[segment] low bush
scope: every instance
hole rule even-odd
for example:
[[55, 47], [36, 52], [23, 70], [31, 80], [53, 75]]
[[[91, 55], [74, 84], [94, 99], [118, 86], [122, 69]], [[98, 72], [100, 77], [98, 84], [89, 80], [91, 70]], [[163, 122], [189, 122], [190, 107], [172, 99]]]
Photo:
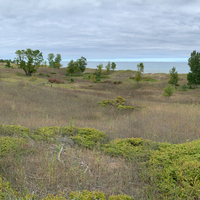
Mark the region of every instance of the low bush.
[[37, 77], [35, 76], [31, 76], [30, 80], [28, 80], [32, 82], [37, 80]]
[[122, 84], [122, 82], [120, 81], [113, 81], [113, 84]]
[[48, 74], [40, 73], [37, 75], [40, 76], [50, 77]]
[[122, 156], [128, 160], [135, 159], [137, 159], [141, 161], [145, 161], [149, 159], [150, 155], [150, 150], [156, 146], [156, 143], [153, 142], [149, 140], [147, 140], [140, 138], [127, 138], [125, 139], [116, 139], [107, 144], [105, 144], [102, 148], [103, 151], [107, 154], [117, 157]]
[[104, 144], [107, 138], [105, 133], [100, 131], [93, 128], [78, 128], [76, 132], [73, 133], [74, 136], [69, 137], [72, 139], [79, 145], [89, 149], [93, 149], [94, 147], [101, 146]]
[[56, 72], [50, 72], [50, 74], [56, 74]]
[[0, 135], [7, 136], [11, 136], [15, 135], [13, 136], [24, 137], [28, 137], [30, 134], [30, 130], [29, 128], [17, 125], [0, 125]]
[[[143, 81], [156, 82], [157, 82], [157, 80], [149, 77], [145, 77], [144, 76]], [[133, 79], [134, 79], [134, 78], [133, 77]]]
[[102, 83], [112, 83], [112, 81], [106, 80]]
[[184, 144], [174, 144], [164, 143], [160, 144], [158, 151], [153, 151], [149, 161], [149, 166], [148, 164], [151, 180], [153, 176], [154, 177], [160, 193], [160, 197], [164, 195], [168, 199], [199, 199], [200, 195], [200, 189], [199, 191], [200, 185], [200, 140], [195, 141], [183, 143]]
[[74, 79], [72, 79], [68, 80], [72, 83], [74, 82]]
[[51, 83], [64, 84], [64, 81], [62, 81], [55, 79], [52, 78], [47, 80]]
[[27, 144], [25, 139], [23, 138], [19, 138], [11, 137], [5, 136], [7, 137], [0, 137], [0, 157], [3, 157], [10, 153], [13, 154], [11, 153], [17, 154], [21, 154], [25, 152], [23, 151], [27, 151], [29, 148], [28, 144]]

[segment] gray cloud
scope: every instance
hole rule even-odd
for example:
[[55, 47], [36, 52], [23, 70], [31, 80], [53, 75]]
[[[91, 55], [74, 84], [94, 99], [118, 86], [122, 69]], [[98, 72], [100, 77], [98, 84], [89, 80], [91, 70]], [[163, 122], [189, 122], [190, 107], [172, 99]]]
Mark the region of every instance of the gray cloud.
[[113, 0], [106, 1], [104, 0], [56, 0], [42, 0], [38, 1], [32, 0], [15, 0], [0, 1], [1, 8], [0, 17], [0, 46], [1, 44], [0, 54], [2, 58], [15, 58], [14, 52], [18, 49], [25, 49], [29, 48], [41, 50], [46, 59], [48, 52], [61, 53], [63, 59], [73, 59], [83, 56], [89, 59], [118, 59], [122, 58], [126, 59], [137, 58], [188, 58], [192, 50], [199, 51], [200, 43], [199, 39], [200, 31], [200, 1], [176, 0]]

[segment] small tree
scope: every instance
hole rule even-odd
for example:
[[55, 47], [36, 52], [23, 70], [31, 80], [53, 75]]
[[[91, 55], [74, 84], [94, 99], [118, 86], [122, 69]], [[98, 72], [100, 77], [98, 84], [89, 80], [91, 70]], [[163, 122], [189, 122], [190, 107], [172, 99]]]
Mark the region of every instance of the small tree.
[[141, 63], [137, 65], [138, 71], [140, 71], [142, 74], [144, 71], [144, 67], [143, 63]]
[[169, 85], [167, 85], [164, 89], [163, 97], [164, 96], [171, 97], [173, 95], [174, 89], [174, 88]]
[[72, 73], [73, 74], [79, 72], [80, 70], [77, 62], [74, 62], [72, 59], [68, 64], [66, 71], [69, 75], [70, 73], [70, 77]]
[[107, 73], [108, 74], [110, 70], [111, 66], [110, 61], [107, 62], [109, 63], [105, 66]]
[[101, 75], [102, 73], [103, 64], [99, 64], [98, 66], [97, 64], [97, 68], [95, 72], [95, 73]]
[[113, 71], [116, 69], [116, 65], [113, 61], [111, 64], [111, 69], [112, 67]]
[[134, 78], [134, 80], [136, 80], [138, 85], [140, 84], [138, 83], [142, 80], [141, 73], [142, 72], [138, 71]]
[[178, 84], [179, 77], [178, 76], [178, 72], [177, 72], [175, 67], [174, 67], [169, 71], [170, 75], [169, 73], [170, 77], [170, 80], [169, 78], [168, 84], [171, 84], [175, 86], [175, 89], [177, 84]]
[[8, 60], [7, 59], [5, 67], [8, 68], [13, 68], [12, 64], [11, 66], [11, 62], [12, 61]]
[[53, 53], [49, 53], [48, 56], [48, 58], [47, 58], [49, 62], [49, 67], [52, 68], [54, 67], [54, 59], [55, 55]]

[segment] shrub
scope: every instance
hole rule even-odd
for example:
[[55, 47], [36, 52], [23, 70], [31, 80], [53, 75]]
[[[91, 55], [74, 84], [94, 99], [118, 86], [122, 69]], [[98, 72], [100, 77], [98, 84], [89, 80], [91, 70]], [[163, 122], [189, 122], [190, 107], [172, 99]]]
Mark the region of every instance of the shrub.
[[122, 84], [122, 82], [120, 81], [113, 81], [113, 84]]
[[112, 81], [106, 80], [102, 83], [112, 83]]
[[108, 200], [133, 200], [135, 199], [127, 195], [123, 194], [118, 194], [120, 195], [112, 195], [108, 197]]
[[71, 137], [75, 142], [81, 146], [83, 146], [89, 149], [93, 149], [95, 147], [99, 144], [101, 147], [103, 143], [104, 143], [106, 139], [106, 135], [105, 133], [100, 131], [93, 128], [78, 128], [76, 135]]
[[9, 153], [11, 153], [20, 154], [24, 152], [24, 150], [27, 150], [28, 146], [25, 139], [21, 138], [17, 138], [11, 137], [5, 136], [7, 137], [0, 137], [0, 157], [4, 157], [5, 156]]
[[72, 83], [74, 82], [74, 79], [72, 79], [68, 80]]
[[69, 199], [85, 200], [106, 200], [106, 198], [105, 193], [96, 191], [92, 192], [85, 190], [81, 191], [83, 192], [71, 192], [69, 196], [71, 198]]
[[196, 140], [198, 141], [189, 142], [181, 144], [172, 144], [166, 143], [160, 144], [158, 151], [153, 151], [150, 158], [148, 167], [149, 167], [150, 176], [155, 178], [161, 196], [164, 194], [166, 198], [175, 199], [198, 199], [200, 196], [200, 158], [200, 140]]
[[50, 77], [48, 74], [40, 73], [37, 75], [40, 76]]
[[56, 72], [50, 72], [50, 74], [56, 74]]
[[47, 80], [51, 83], [64, 84], [64, 81], [62, 81], [55, 79], [52, 78]]
[[149, 158], [150, 154], [150, 150], [151, 146], [155, 145], [154, 143], [149, 140], [147, 140], [140, 138], [128, 138], [124, 139], [116, 139], [107, 144], [105, 144], [102, 148], [104, 152], [112, 156], [113, 156], [117, 157], [122, 156], [129, 160], [132, 159], [136, 158], [140, 160], [146, 160]]
[[173, 95], [174, 89], [174, 88], [169, 85], [167, 85], [164, 89], [163, 97], [164, 96], [168, 96], [169, 97]]
[[187, 87], [188, 89], [187, 85], [184, 84], [182, 87], [182, 91], [187, 91]]
[[131, 110], [136, 108], [132, 106], [119, 105], [116, 107], [120, 110]]
[[37, 77], [35, 76], [31, 76], [30, 80], [28, 81], [32, 81], [32, 82], [37, 80]]
[[30, 129], [29, 128], [17, 125], [0, 125], [0, 134], [6, 136], [12, 136], [12, 135], [20, 137], [28, 137], [30, 133]]

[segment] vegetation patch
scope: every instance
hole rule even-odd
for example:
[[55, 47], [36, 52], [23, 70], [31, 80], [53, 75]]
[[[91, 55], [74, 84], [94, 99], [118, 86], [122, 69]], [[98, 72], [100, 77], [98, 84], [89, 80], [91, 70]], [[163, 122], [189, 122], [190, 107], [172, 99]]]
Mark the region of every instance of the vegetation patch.
[[13, 136], [24, 137], [28, 137], [30, 133], [30, 129], [29, 128], [17, 125], [0, 125], [0, 135], [7, 136]]
[[50, 72], [50, 74], [56, 74], [56, 72]]
[[[119, 110], [132, 110], [136, 108], [133, 106], [126, 106], [125, 104], [126, 100], [120, 96], [119, 96], [114, 100], [108, 100], [110, 99], [106, 100], [103, 100], [97, 103], [100, 104], [104, 107], [111, 106], [117, 107]], [[138, 108], [140, 108], [139, 105]]]
[[117, 157], [122, 156], [128, 160], [135, 159], [137, 159], [141, 161], [145, 161], [148, 160], [150, 155], [151, 149], [155, 148], [157, 144], [152, 142], [153, 141], [143, 139], [141, 138], [127, 138], [125, 139], [116, 139], [107, 144], [102, 148], [106, 154]]
[[59, 80], [51, 78], [52, 79], [48, 79], [49, 82], [51, 83], [64, 84], [64, 81]]
[[164, 195], [168, 198], [172, 199], [172, 197], [178, 199], [178, 198], [185, 199], [198, 199], [200, 195], [200, 190], [199, 192], [200, 184], [200, 140], [195, 141], [183, 143], [184, 144], [177, 144], [161, 143], [158, 151], [153, 151], [149, 161], [149, 169], [151, 177], [155, 177], [156, 181], [158, 187], [160, 192], [160, 196]]
[[[158, 80], [148, 77], [144, 77], [143, 80], [144, 81], [153, 82], [157, 82]], [[134, 79], [134, 77], [133, 77], [129, 79]]]

